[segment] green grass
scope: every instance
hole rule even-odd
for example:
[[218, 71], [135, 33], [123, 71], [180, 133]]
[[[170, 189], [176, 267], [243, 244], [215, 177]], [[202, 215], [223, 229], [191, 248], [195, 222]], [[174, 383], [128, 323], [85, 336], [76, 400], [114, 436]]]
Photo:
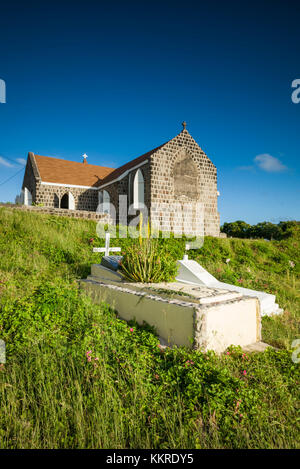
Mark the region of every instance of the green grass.
[[[178, 348], [162, 350], [151, 327], [123, 322], [107, 304], [95, 305], [78, 290], [76, 279], [86, 277], [90, 272], [90, 264], [99, 260], [99, 254], [93, 254], [91, 247], [104, 244], [96, 238], [94, 222], [23, 212], [4, 207], [0, 209], [0, 336], [7, 344], [7, 364], [0, 366], [0, 448], [299, 448], [299, 365], [291, 360], [291, 342], [299, 336], [299, 231], [295, 230], [294, 237], [280, 241], [273, 241], [207, 238], [202, 249], [188, 253], [220, 280], [274, 293], [285, 312], [281, 316], [263, 319], [263, 339], [276, 347], [265, 352], [246, 355], [238, 348], [233, 347], [221, 356]], [[184, 252], [184, 240], [158, 240], [173, 259], [181, 258]], [[125, 250], [131, 239], [117, 239], [111, 241]], [[293, 269], [289, 261], [296, 263]]]

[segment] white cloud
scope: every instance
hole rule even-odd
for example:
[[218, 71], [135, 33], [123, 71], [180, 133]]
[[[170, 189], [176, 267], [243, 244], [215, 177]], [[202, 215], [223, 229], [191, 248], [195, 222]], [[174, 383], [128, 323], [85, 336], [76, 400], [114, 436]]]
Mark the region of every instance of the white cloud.
[[26, 160], [22, 158], [17, 158], [16, 161], [20, 164], [25, 166], [26, 164]]
[[254, 161], [259, 167], [261, 169], [268, 172], [282, 172], [286, 170], [288, 168], [284, 165], [283, 165], [279, 159], [269, 154], [260, 154], [260, 155], [255, 156]]
[[0, 155], [0, 165], [7, 167], [11, 167], [10, 168], [14, 167], [14, 165], [10, 163], [10, 162], [6, 160], [2, 157]]

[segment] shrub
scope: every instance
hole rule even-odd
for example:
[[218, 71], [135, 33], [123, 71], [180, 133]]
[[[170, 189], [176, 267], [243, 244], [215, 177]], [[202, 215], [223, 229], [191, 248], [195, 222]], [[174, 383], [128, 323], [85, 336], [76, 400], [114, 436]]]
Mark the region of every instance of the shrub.
[[238, 238], [262, 238], [270, 240], [272, 239], [279, 240], [285, 239], [291, 237], [295, 231], [296, 232], [299, 227], [299, 222], [293, 221], [281, 222], [277, 225], [269, 222], [262, 222], [255, 225], [250, 225], [241, 220], [229, 223], [224, 223], [221, 227], [221, 232], [226, 233], [228, 236]]
[[138, 241], [134, 241], [131, 246], [128, 246], [121, 265], [121, 272], [127, 280], [146, 283], [174, 281], [177, 270], [176, 262], [172, 257], [168, 256], [163, 246], [160, 246], [158, 240], [145, 238]]

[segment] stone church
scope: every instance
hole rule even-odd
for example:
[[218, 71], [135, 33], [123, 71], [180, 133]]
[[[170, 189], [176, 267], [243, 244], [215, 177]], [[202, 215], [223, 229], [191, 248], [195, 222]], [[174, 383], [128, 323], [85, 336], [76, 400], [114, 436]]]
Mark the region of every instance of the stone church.
[[[215, 166], [189, 133], [184, 122], [182, 132], [167, 142], [117, 168], [112, 168], [88, 164], [84, 154], [83, 162], [74, 162], [51, 157], [37, 155], [31, 152], [28, 155], [21, 194], [15, 201], [26, 205], [41, 204], [45, 207], [57, 208], [69, 210], [101, 211], [110, 214], [111, 207], [114, 206], [116, 223], [126, 224], [126, 218], [130, 220], [139, 213], [140, 208], [146, 206], [151, 223], [163, 231], [180, 232], [184, 218], [188, 225], [188, 234], [220, 236], [220, 221], [217, 209], [217, 171]], [[199, 206], [203, 208], [201, 212], [197, 211]]]

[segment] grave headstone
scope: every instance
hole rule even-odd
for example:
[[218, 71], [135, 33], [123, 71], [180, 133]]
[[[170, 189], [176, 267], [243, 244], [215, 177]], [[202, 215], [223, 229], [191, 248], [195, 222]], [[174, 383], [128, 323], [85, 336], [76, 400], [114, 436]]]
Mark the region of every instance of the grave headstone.
[[101, 260], [101, 265], [105, 267], [114, 271], [116, 271], [119, 269], [121, 261], [122, 261], [123, 257], [124, 256], [103, 256]]

